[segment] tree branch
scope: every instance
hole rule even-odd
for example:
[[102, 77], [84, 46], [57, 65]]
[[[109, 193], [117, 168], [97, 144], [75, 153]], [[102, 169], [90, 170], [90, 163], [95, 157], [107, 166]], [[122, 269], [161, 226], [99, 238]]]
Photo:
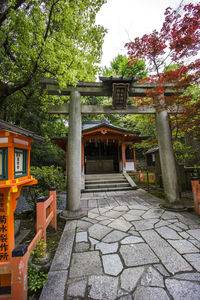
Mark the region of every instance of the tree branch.
[[4, 12], [0, 14], [0, 26], [2, 25], [5, 20], [6, 20], [8, 15], [11, 10], [12, 9], [17, 10], [22, 4], [26, 2], [25, 0], [17, 0], [15, 4], [16, 5], [13, 5], [7, 8]]

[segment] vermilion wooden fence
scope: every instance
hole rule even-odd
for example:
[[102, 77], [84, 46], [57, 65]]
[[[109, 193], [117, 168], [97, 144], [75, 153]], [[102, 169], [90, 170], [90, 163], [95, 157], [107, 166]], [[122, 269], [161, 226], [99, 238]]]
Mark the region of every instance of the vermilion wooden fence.
[[46, 201], [45, 197], [40, 197], [37, 202], [37, 232], [35, 236], [30, 245], [20, 245], [12, 251], [12, 257], [11, 262], [5, 263], [0, 263], [0, 273], [5, 275], [10, 274], [11, 276], [11, 295], [0, 295], [0, 299], [9, 300], [7, 299], [16, 300], [27, 300], [27, 267], [29, 258], [31, 253], [34, 249], [38, 241], [42, 238], [44, 239], [44, 242], [46, 242], [46, 230], [49, 224], [57, 231], [57, 225], [56, 202], [56, 189], [52, 188], [50, 191], [50, 196]]
[[192, 190], [194, 203], [194, 208], [196, 213], [200, 215], [200, 188], [199, 179], [197, 178], [192, 178], [191, 182], [192, 186]]

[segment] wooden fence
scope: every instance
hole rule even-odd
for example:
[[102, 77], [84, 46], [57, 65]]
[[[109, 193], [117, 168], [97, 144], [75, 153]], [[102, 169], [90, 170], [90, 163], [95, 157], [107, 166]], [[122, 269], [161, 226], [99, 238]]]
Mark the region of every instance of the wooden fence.
[[199, 215], [200, 215], [200, 188], [199, 179], [197, 178], [192, 178], [191, 182], [192, 186], [192, 191], [193, 195], [194, 205], [195, 212]]
[[32, 241], [29, 245], [20, 245], [12, 251], [12, 255], [11, 262], [0, 263], [0, 273], [6, 275], [11, 274], [11, 295], [0, 295], [0, 300], [2, 299], [9, 300], [7, 299], [16, 300], [27, 300], [27, 270], [28, 262], [29, 258], [37, 243], [42, 239], [46, 242], [46, 230], [49, 224], [51, 226], [57, 231], [57, 225], [56, 202], [56, 189], [52, 187], [48, 200], [44, 197], [40, 197], [37, 202], [37, 231], [35, 236]]

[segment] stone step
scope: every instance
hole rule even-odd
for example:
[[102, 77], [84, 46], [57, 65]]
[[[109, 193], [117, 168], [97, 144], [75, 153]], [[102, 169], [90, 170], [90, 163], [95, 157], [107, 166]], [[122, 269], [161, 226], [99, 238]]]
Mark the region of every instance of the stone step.
[[103, 183], [99, 184], [101, 183], [97, 184], [87, 184], [85, 185], [85, 189], [96, 189], [101, 188], [99, 189], [106, 188], [119, 188], [128, 187], [130, 186], [128, 182], [123, 182], [119, 183]]
[[122, 174], [118, 174], [119, 173], [115, 174], [97, 174], [89, 175], [85, 175], [85, 180], [89, 180], [100, 179], [113, 179], [124, 178], [124, 175]]
[[99, 179], [93, 180], [95, 179], [87, 180], [86, 179], [85, 184], [97, 184], [101, 183], [99, 184], [104, 183], [117, 183], [126, 182], [128, 181], [124, 178], [118, 179], [114, 178], [116, 179], [101, 179], [97, 180]]
[[134, 189], [130, 186], [128, 187], [120, 187], [110, 188], [106, 188], [90, 189], [86, 189], [81, 191], [82, 193], [97, 192], [102, 192], [117, 191], [123, 191], [132, 190]]

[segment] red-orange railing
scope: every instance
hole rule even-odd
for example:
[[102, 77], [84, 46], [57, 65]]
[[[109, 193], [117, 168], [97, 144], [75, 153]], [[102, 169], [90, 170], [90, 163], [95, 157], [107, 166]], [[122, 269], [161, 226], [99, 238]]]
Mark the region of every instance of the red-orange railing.
[[199, 179], [197, 178], [192, 178], [191, 182], [192, 186], [192, 190], [194, 203], [194, 208], [196, 213], [200, 215], [200, 188]]
[[144, 181], [145, 182], [149, 181], [151, 183], [155, 183], [156, 177], [155, 173], [146, 171], [142, 172], [141, 169], [138, 173], [139, 177], [139, 181], [142, 182]]
[[49, 224], [57, 231], [57, 225], [56, 202], [56, 189], [52, 188], [50, 191], [50, 196], [46, 201], [45, 197], [39, 197], [37, 204], [37, 232], [34, 238], [29, 246], [25, 245], [20, 245], [12, 251], [12, 259], [11, 263], [5, 264], [6, 270], [11, 270], [11, 295], [3, 299], [22, 300], [27, 300], [27, 268], [28, 260], [32, 251], [33, 251], [38, 241], [42, 238], [46, 243], [46, 230]]

